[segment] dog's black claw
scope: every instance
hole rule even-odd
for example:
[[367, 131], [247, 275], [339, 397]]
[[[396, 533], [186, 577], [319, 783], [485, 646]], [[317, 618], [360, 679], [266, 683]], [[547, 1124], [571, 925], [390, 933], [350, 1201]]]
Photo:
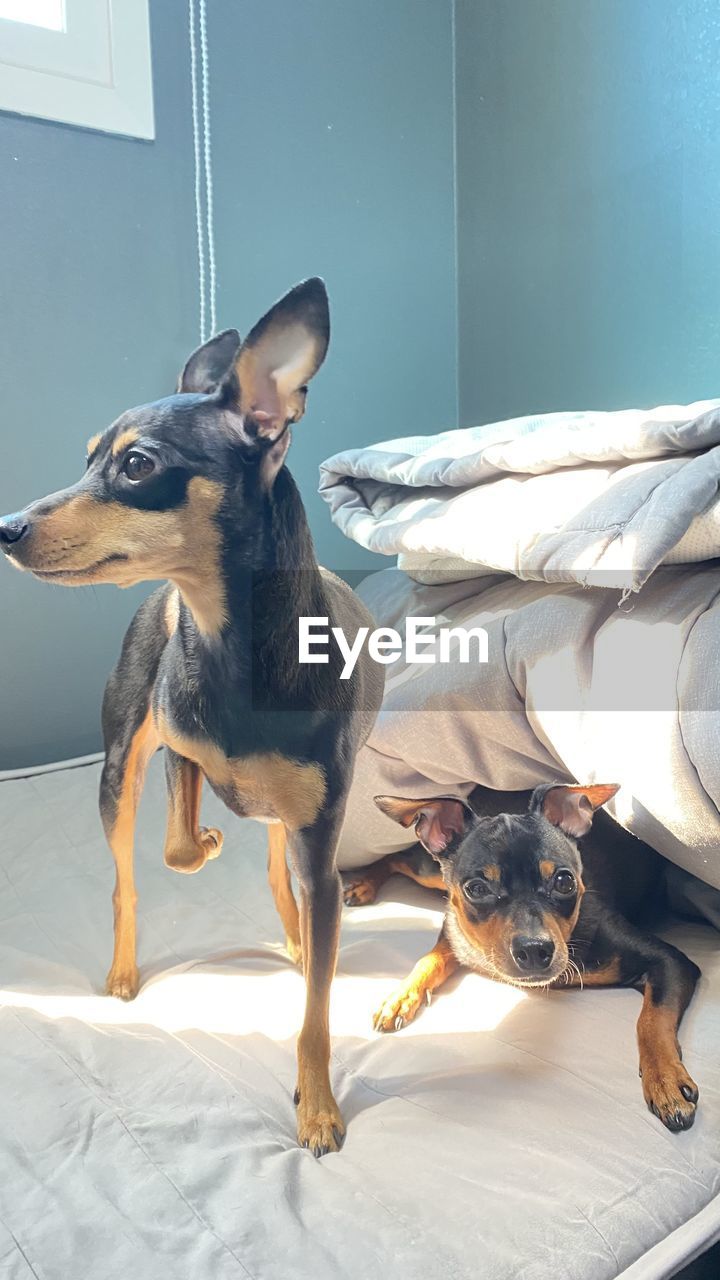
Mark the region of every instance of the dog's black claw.
[[309, 1149], [309, 1140], [305, 1139], [304, 1141], [303, 1139], [302, 1145], [304, 1149]]
[[681, 1085], [681, 1091], [686, 1100], [695, 1103], [697, 1103], [699, 1095], [699, 1091], [696, 1087], [692, 1087], [688, 1085]]
[[298, 1106], [300, 1102], [300, 1089], [296, 1088], [294, 1092], [293, 1096], [294, 1106]]
[[668, 1114], [662, 1118], [663, 1122], [670, 1132], [675, 1133], [679, 1133], [692, 1127], [695, 1119], [695, 1112], [693, 1111], [687, 1114], [677, 1108], [674, 1112]]
[[330, 1149], [328, 1146], [322, 1145], [324, 1146], [316, 1146], [312, 1148], [312, 1152], [315, 1158], [318, 1159], [324, 1156], [329, 1153]]
[[425, 996], [426, 1002], [428, 1006], [431, 1005], [433, 996], [431, 991], [427, 989]]
[[337, 1127], [333, 1127], [333, 1134], [338, 1150], [343, 1146], [345, 1139], [345, 1134], [340, 1131]]
[[695, 1119], [695, 1112], [686, 1113], [677, 1108], [674, 1115], [675, 1126], [677, 1131], [686, 1130], [692, 1127]]
[[394, 1026], [396, 1031], [400, 1031], [404, 1025], [404, 1019], [398, 1015], [395, 1020]]

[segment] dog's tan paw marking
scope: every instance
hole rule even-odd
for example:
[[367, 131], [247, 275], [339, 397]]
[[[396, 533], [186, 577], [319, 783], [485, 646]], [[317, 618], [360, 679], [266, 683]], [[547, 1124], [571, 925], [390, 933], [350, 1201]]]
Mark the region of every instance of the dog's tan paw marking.
[[302, 947], [300, 942], [286, 935], [285, 944], [285, 948], [293, 963], [302, 970], [303, 966], [303, 962]]
[[297, 1115], [297, 1126], [298, 1140], [301, 1146], [310, 1150], [316, 1158], [339, 1151], [343, 1144], [346, 1130], [338, 1107], [331, 1095], [324, 1105], [315, 1107], [305, 1104], [299, 1090], [295, 1091], [295, 1099], [298, 1110]]
[[699, 1094], [699, 1089], [679, 1060], [669, 1063], [643, 1063], [641, 1070], [642, 1086], [646, 1103], [655, 1116], [671, 1131], [676, 1133], [691, 1128], [694, 1122]]
[[374, 880], [368, 877], [359, 877], [344, 883], [343, 896], [346, 907], [354, 907], [373, 904], [376, 899], [378, 887]]
[[129, 969], [117, 969], [113, 966], [108, 975], [106, 982], [106, 994], [125, 1001], [131, 1001], [136, 997], [139, 989], [139, 973], [137, 968]]
[[375, 1031], [390, 1032], [400, 1030], [415, 1018], [423, 1005], [432, 1003], [432, 992], [423, 985], [414, 983], [402, 986], [386, 1000], [374, 1016], [373, 1024]]

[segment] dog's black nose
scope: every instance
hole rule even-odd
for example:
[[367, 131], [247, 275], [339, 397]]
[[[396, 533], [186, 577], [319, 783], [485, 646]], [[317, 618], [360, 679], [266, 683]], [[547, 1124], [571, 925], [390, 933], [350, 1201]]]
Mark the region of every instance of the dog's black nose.
[[537, 972], [545, 970], [550, 966], [554, 955], [555, 947], [553, 942], [549, 937], [541, 938], [534, 938], [518, 935], [511, 942], [511, 953], [518, 969], [524, 972]]
[[29, 529], [29, 525], [22, 515], [11, 515], [0, 519], [0, 547], [7, 551], [25, 537]]

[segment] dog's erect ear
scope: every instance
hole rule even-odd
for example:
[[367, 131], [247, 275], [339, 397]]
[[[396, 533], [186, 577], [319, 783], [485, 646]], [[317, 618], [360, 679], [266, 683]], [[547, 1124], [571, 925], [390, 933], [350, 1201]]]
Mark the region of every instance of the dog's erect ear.
[[280, 437], [288, 423], [297, 421], [303, 416], [308, 382], [320, 368], [328, 348], [330, 329], [328, 298], [324, 283], [318, 278], [311, 278], [297, 285], [270, 309], [254, 327], [241, 346], [235, 364], [240, 396], [240, 409], [245, 419], [250, 419], [258, 436], [272, 442]]
[[439, 797], [427, 799], [406, 799], [388, 796], [375, 796], [375, 803], [380, 810], [405, 828], [414, 827], [418, 839], [434, 857], [439, 858], [446, 855], [450, 847], [467, 829], [474, 816], [473, 811], [460, 799], [453, 797]]
[[241, 346], [241, 339], [237, 329], [227, 329], [214, 337], [196, 350], [189, 358], [180, 376], [177, 389], [181, 393], [212, 394], [233, 378], [235, 365]]
[[619, 784], [594, 784], [589, 786], [555, 785], [551, 784], [536, 788], [531, 797], [529, 808], [530, 812], [540, 812], [555, 826], [576, 840], [586, 835], [591, 828], [594, 812], [609, 801], [619, 791]]

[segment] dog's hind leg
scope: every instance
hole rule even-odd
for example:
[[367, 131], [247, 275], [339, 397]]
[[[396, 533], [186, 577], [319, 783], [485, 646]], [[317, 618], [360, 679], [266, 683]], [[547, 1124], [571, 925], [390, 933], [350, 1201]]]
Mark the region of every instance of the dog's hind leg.
[[298, 907], [293, 892], [290, 872], [287, 862], [287, 835], [285, 827], [282, 823], [277, 822], [268, 825], [268, 878], [274, 901], [285, 932], [285, 943], [287, 951], [294, 963], [302, 965], [302, 949]]
[[207, 861], [220, 855], [223, 843], [223, 835], [217, 828], [200, 828], [199, 820], [203, 775], [198, 765], [179, 755], [167, 746], [165, 752], [165, 766], [168, 797], [168, 820], [164, 856], [165, 864], [172, 869], [184, 873], [192, 873], [201, 869]]

